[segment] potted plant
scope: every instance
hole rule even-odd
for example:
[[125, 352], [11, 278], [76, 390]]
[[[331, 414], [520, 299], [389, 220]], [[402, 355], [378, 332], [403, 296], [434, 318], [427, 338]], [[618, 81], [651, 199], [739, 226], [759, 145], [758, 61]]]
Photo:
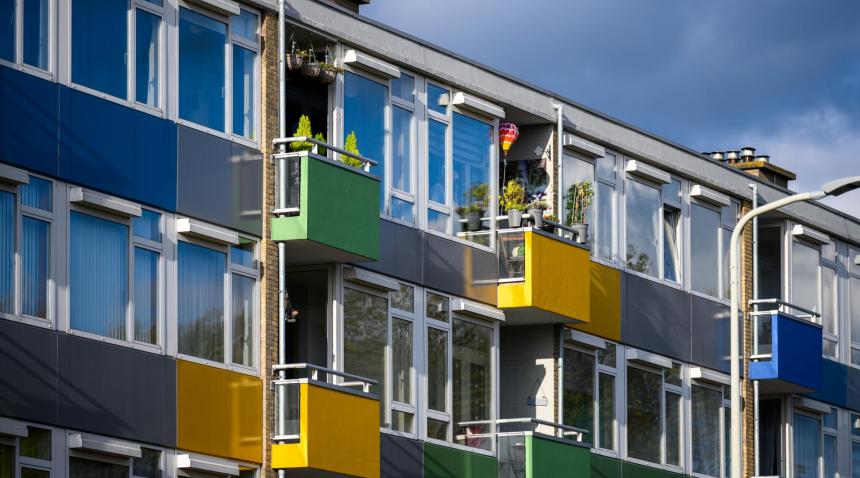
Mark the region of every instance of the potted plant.
[[481, 219], [488, 206], [489, 186], [485, 183], [476, 183], [470, 189], [468, 195], [468, 205], [464, 210], [467, 221], [467, 227], [468, 231], [479, 231], [481, 228]]
[[543, 213], [546, 208], [547, 210], [547, 205], [544, 199], [544, 193], [540, 193], [533, 195], [531, 201], [525, 206], [535, 228], [543, 228]]
[[500, 206], [502, 210], [507, 212], [508, 216], [508, 227], [513, 228], [517, 228], [521, 227], [523, 211], [525, 208], [525, 189], [521, 183], [515, 179], [510, 179], [506, 185], [500, 198]]
[[286, 54], [285, 63], [286, 61], [286, 66], [289, 71], [296, 71], [300, 70], [304, 62], [307, 52], [303, 50], [295, 48], [295, 42], [292, 46], [291, 52]]
[[322, 69], [320, 63], [316, 59], [314, 51], [312, 46], [311, 46], [301, 66], [301, 74], [306, 77], [312, 79], [318, 78]]
[[587, 242], [587, 233], [588, 225], [585, 221], [587, 212], [593, 200], [594, 192], [591, 181], [586, 179], [573, 183], [568, 189], [566, 199], [566, 208], [567, 212], [565, 220], [565, 224], [570, 227], [575, 231], [577, 242], [582, 243]]
[[[559, 219], [555, 214], [544, 215], [544, 221], [549, 221], [559, 223]], [[552, 233], [556, 227], [548, 222], [544, 222], [543, 229], [548, 232]]]
[[322, 62], [324, 63], [319, 63], [320, 69], [319, 77], [319, 81], [324, 84], [329, 84], [333, 83], [336, 79], [338, 74], [343, 70], [332, 63]]
[[[353, 131], [345, 138], [344, 149], [345, 150], [360, 157], [360, 152], [357, 146], [357, 140], [355, 132]], [[363, 167], [363, 162], [350, 156], [342, 155], [338, 155], [339, 160], [343, 163], [349, 166], [360, 169]]]
[[[313, 137], [310, 120], [307, 115], [301, 115], [298, 124], [297, 128], [293, 136], [296, 137]], [[289, 146], [291, 151], [297, 152], [304, 151], [311, 151], [313, 148], [313, 143], [303, 141], [291, 142]]]

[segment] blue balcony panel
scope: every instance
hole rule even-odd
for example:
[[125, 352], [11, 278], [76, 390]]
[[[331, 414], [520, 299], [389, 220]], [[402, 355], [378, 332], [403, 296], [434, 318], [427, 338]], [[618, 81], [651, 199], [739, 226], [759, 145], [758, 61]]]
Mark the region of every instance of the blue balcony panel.
[[822, 385], [822, 330], [819, 325], [775, 311], [758, 317], [760, 321], [770, 320], [771, 358], [750, 363], [750, 379], [762, 381], [763, 393], [801, 393], [820, 390]]
[[59, 86], [55, 83], [6, 67], [0, 67], [0, 161], [33, 171], [52, 176], [58, 176], [58, 144]]

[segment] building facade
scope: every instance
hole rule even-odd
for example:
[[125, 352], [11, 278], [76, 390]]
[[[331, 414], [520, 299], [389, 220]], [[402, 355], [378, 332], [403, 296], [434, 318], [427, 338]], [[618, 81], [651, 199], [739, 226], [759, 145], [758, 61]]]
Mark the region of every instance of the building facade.
[[[742, 213], [787, 195], [791, 174], [748, 148], [723, 155], [695, 152], [358, 15], [360, 1], [286, 0], [283, 24], [271, 0], [138, 0], [112, 5], [90, 0], [0, 1], [0, 13], [10, 24], [0, 46], [0, 477], [191, 477], [348, 476], [425, 477], [726, 477], [729, 469], [729, 239]], [[860, 221], [816, 203], [804, 203], [762, 218], [742, 235], [744, 476], [860, 477]], [[516, 225], [496, 199], [512, 179], [547, 206]], [[587, 182], [594, 193], [590, 208], [577, 212], [571, 194]], [[502, 141], [511, 123], [520, 133], [508, 150]]]

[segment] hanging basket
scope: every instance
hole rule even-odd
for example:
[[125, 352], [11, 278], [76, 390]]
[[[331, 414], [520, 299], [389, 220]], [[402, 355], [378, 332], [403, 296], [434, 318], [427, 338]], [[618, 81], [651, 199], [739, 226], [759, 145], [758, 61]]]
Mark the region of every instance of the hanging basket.
[[289, 71], [295, 71], [299, 70], [302, 66], [304, 62], [304, 55], [301, 53], [290, 53], [286, 55], [286, 66]]
[[318, 78], [320, 74], [322, 69], [319, 63], [315, 62], [306, 62], [301, 65], [301, 74], [306, 77], [312, 79]]
[[328, 68], [321, 68], [319, 75], [319, 81], [323, 84], [327, 85], [332, 83], [336, 80], [337, 76], [337, 70]]

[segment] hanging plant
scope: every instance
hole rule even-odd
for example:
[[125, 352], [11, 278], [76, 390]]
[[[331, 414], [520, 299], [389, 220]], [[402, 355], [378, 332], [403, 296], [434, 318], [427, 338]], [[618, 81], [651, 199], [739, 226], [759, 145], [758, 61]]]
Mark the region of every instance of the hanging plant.
[[305, 60], [301, 66], [301, 74], [306, 77], [312, 79], [318, 78], [320, 74], [321, 70], [321, 65], [316, 59], [314, 50], [312, 45], [311, 45], [305, 58]]
[[320, 64], [321, 72], [320, 70], [319, 79], [322, 84], [331, 84], [336, 80], [338, 73], [342, 72], [342, 69], [338, 67], [332, 62], [328, 47], [326, 47], [325, 61]]
[[292, 34], [291, 35], [291, 48], [290, 52], [286, 56], [285, 60], [286, 62], [286, 66], [289, 71], [295, 71], [299, 70], [304, 62], [305, 57], [307, 54], [307, 52], [296, 47], [296, 43]]

